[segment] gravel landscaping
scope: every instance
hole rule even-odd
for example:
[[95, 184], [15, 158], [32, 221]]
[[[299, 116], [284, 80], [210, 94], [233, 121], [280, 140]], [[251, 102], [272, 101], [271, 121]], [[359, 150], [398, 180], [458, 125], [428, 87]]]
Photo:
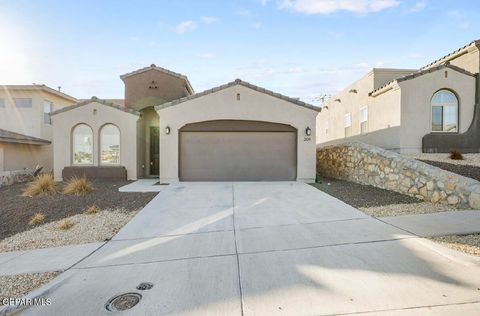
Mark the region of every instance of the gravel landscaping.
[[478, 166], [458, 164], [451, 163], [452, 159], [449, 163], [446, 162], [426, 160], [420, 160], [426, 163], [444, 170], [446, 170], [454, 173], [480, 181], [480, 166]]
[[448, 247], [471, 255], [480, 256], [480, 234], [472, 234], [468, 235], [456, 235], [428, 238], [436, 242], [438, 242]]
[[442, 204], [435, 204], [422, 201], [418, 199], [395, 192], [366, 185], [359, 184], [342, 180], [321, 178], [319, 182], [311, 185], [322, 191], [333, 196], [373, 217], [383, 217], [405, 215], [421, 214], [457, 210], [454, 206]]
[[[93, 182], [94, 191], [82, 196], [69, 195], [61, 193], [57, 193], [49, 196], [42, 196], [28, 197], [22, 196], [23, 191], [27, 184], [17, 184], [0, 188], [0, 233], [0, 240], [33, 229], [47, 229], [39, 226], [45, 224], [54, 222], [83, 213], [88, 208], [95, 205], [100, 210], [106, 212], [121, 212], [111, 216], [103, 214], [97, 217], [90, 218], [90, 220], [98, 219], [102, 221], [112, 223], [112, 227], [109, 226], [105, 229], [111, 232], [118, 228], [118, 224], [114, 218], [123, 213], [133, 213], [129, 215], [124, 215], [130, 218], [136, 212], [144, 207], [157, 193], [124, 193], [118, 192], [118, 187], [128, 184], [125, 182]], [[43, 222], [34, 226], [29, 225], [32, 216], [37, 213], [42, 213], [45, 217]], [[80, 223], [81, 215], [77, 220], [77, 228], [79, 231], [83, 227]], [[101, 231], [96, 236], [102, 237], [110, 235]], [[124, 224], [126, 219], [120, 215], [119, 221]], [[89, 230], [87, 234], [97, 234]], [[58, 184], [61, 189], [64, 184]], [[75, 224], [71, 231], [75, 231]], [[48, 242], [39, 240], [40, 243]], [[46, 235], [41, 234], [45, 239]], [[107, 216], [108, 220], [103, 218]], [[77, 238], [83, 238], [78, 235]]]
[[426, 160], [430, 161], [447, 163], [457, 165], [467, 165], [480, 167], [480, 154], [474, 154], [476, 153], [468, 154], [463, 154], [464, 160], [454, 160], [450, 159], [448, 153], [416, 153], [414, 154], [404, 154], [404, 156], [419, 160]]
[[73, 225], [70, 229], [66, 230], [59, 229], [59, 225], [65, 220], [60, 220], [48, 223], [14, 235], [0, 241], [0, 252], [45, 248], [62, 246], [76, 244], [82, 244], [107, 240], [112, 238], [138, 211], [134, 211], [126, 212], [122, 210], [105, 210], [92, 215], [82, 214], [78, 214], [67, 218]]
[[42, 273], [24, 274], [8, 276], [0, 276], [0, 307], [2, 304], [3, 299], [16, 298], [21, 298], [21, 297], [37, 288], [38, 288], [47, 283], [54, 278], [59, 275], [60, 272], [48, 272], [46, 273]]

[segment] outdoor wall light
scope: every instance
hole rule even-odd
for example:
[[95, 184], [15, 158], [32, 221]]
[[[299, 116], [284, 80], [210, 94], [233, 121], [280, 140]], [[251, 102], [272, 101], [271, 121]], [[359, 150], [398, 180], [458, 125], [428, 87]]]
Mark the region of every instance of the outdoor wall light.
[[311, 128], [309, 127], [307, 127], [305, 131], [305, 132], [307, 136], [311, 136]]
[[170, 134], [171, 130], [169, 126], [168, 125], [165, 129], [165, 132], [168, 136]]

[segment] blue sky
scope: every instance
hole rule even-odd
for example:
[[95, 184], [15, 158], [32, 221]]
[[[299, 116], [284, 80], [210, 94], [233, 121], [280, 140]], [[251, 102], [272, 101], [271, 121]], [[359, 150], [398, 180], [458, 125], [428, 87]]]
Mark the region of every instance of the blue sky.
[[476, 0], [284, 0], [206, 1], [53, 1], [0, 1], [0, 84], [44, 83], [53, 87], [62, 86], [63, 90], [79, 98], [95, 96], [103, 98], [123, 98], [123, 84], [118, 75], [155, 63], [159, 66], [187, 75], [197, 92], [240, 78], [263, 87], [314, 103], [316, 97], [324, 93], [334, 93], [361, 76], [372, 67], [417, 68], [480, 37], [480, 2]]

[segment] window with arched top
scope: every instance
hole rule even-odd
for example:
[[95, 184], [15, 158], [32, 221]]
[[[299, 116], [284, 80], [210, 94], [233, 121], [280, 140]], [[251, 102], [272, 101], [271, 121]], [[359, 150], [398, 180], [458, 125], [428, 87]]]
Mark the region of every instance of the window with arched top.
[[93, 164], [93, 133], [91, 128], [86, 124], [79, 124], [73, 129], [72, 134], [72, 138], [73, 164], [78, 165], [89, 165]]
[[440, 90], [434, 94], [431, 101], [432, 111], [432, 132], [458, 132], [458, 100], [456, 96], [452, 91], [446, 90]]
[[106, 124], [101, 128], [100, 133], [100, 164], [107, 165], [113, 165], [120, 164], [120, 132], [119, 128], [115, 125], [111, 124]]

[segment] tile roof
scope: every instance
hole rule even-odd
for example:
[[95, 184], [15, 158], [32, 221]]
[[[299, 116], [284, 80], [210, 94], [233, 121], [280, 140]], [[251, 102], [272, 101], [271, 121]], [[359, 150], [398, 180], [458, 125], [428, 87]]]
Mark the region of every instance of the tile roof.
[[468, 44], [436, 60], [432, 62], [421, 68], [421, 70], [423, 70], [433, 66], [436, 64], [440, 63], [442, 60], [447, 59], [452, 56], [453, 56], [474, 45], [480, 47], [480, 40], [474, 40]]
[[190, 96], [185, 97], [169, 102], [159, 105], [155, 106], [155, 109], [158, 110], [168, 107], [176, 105], [181, 103], [217, 92], [224, 89], [238, 85], [242, 85], [243, 86], [254, 90], [295, 104], [312, 110], [320, 112], [321, 108], [312, 105], [299, 100], [260, 87], [241, 80], [237, 78], [236, 80], [223, 85], [218, 86]]
[[400, 77], [390, 81], [381, 87], [370, 92], [369, 95], [370, 96], [379, 92], [389, 86], [395, 82], [401, 82], [413, 79], [426, 74], [438, 71], [445, 68], [449, 68], [458, 72], [474, 77], [475, 75], [459, 67], [452, 65], [448, 62], [443, 63], [437, 66], [424, 69], [410, 74], [405, 76]]
[[0, 85], [0, 89], [5, 90], [42, 90], [48, 93], [50, 93], [56, 95], [74, 102], [78, 102], [78, 99], [70, 95], [47, 86], [44, 84], [35, 84], [31, 85]]
[[47, 140], [18, 133], [2, 129], [0, 129], [0, 142], [19, 143], [31, 144], [38, 145], [44, 145], [51, 144], [51, 142]]
[[122, 80], [131, 76], [145, 72], [151, 70], [156, 70], [175, 77], [182, 79], [186, 82], [187, 86], [190, 90], [193, 95], [194, 91], [188, 79], [188, 77], [182, 74], [174, 72], [165, 68], [160, 67], [155, 65], [156, 64], [151, 64], [150, 66], [139, 69], [122, 75], [120, 77]]
[[91, 99], [87, 99], [80, 102], [71, 106], [68, 106], [58, 110], [51, 113], [49, 114], [52, 116], [61, 113], [69, 111], [94, 102], [102, 104], [119, 110], [125, 112], [133, 114], [139, 116], [141, 115], [141, 113], [135, 110], [124, 105], [117, 104], [108, 100], [103, 100], [96, 97], [92, 97]]

